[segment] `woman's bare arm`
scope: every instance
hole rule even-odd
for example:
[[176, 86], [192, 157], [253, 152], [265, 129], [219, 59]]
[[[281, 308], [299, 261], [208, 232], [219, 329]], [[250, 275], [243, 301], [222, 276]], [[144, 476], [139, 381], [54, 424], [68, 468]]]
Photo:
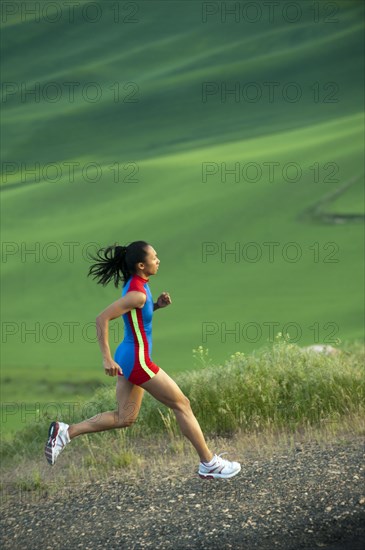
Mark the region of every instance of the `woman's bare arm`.
[[115, 301], [99, 314], [96, 318], [96, 325], [98, 341], [102, 353], [103, 359], [108, 362], [112, 360], [109, 344], [108, 325], [110, 320], [117, 318], [131, 310], [137, 308], [142, 308], [146, 300], [146, 295], [141, 292], [135, 291], [130, 291], [123, 297]]

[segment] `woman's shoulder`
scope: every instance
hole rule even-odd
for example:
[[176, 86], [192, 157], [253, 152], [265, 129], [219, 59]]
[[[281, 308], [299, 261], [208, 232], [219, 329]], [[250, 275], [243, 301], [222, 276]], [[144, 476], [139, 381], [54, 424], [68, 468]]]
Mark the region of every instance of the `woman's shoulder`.
[[146, 290], [145, 285], [147, 284], [148, 280], [142, 279], [140, 276], [136, 275], [132, 275], [128, 280], [126, 284], [126, 292], [133, 291], [138, 291], [143, 293], [146, 294]]

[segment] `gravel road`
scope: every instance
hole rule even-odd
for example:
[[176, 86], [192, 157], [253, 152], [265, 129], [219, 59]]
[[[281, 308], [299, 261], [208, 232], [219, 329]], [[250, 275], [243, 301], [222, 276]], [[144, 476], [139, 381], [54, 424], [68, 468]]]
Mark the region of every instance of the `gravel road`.
[[[67, 550], [80, 548], [84, 550], [194, 549], [297, 550], [364, 550], [365, 544], [364, 441], [354, 436], [351, 441], [326, 444], [307, 442], [295, 447], [277, 450], [266, 456], [248, 449], [243, 456], [231, 451], [227, 457], [233, 460], [241, 456], [242, 472], [230, 481], [202, 480], [196, 475], [197, 461], [189, 456], [182, 466], [177, 456], [171, 458], [168, 467], [163, 468], [152, 460], [138, 476], [130, 469], [103, 481], [87, 484], [61, 485], [58, 494], [50, 496], [44, 493], [38, 503], [34, 498], [14, 495], [3, 498], [1, 528], [1, 549], [54, 550]], [[61, 457], [55, 467], [59, 467]]]

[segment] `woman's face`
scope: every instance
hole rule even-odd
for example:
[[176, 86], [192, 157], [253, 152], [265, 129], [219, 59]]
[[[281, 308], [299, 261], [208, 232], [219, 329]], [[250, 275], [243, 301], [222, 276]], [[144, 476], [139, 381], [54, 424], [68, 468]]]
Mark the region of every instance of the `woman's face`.
[[139, 263], [138, 265], [146, 276], [149, 276], [154, 275], [157, 273], [160, 262], [160, 261], [157, 256], [157, 254], [155, 250], [152, 246], [149, 245], [146, 249], [147, 254], [144, 262], [143, 263]]

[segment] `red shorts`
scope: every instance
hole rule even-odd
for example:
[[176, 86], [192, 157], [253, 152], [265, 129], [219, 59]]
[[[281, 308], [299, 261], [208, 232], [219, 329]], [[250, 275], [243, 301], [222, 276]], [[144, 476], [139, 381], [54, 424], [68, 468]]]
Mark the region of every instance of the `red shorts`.
[[[123, 341], [118, 347], [114, 355], [114, 360], [121, 368], [126, 379], [133, 383], [133, 384], [140, 385], [154, 377], [160, 369], [149, 357], [148, 353], [141, 355], [134, 345]], [[119, 372], [118, 376], [122, 376]]]

